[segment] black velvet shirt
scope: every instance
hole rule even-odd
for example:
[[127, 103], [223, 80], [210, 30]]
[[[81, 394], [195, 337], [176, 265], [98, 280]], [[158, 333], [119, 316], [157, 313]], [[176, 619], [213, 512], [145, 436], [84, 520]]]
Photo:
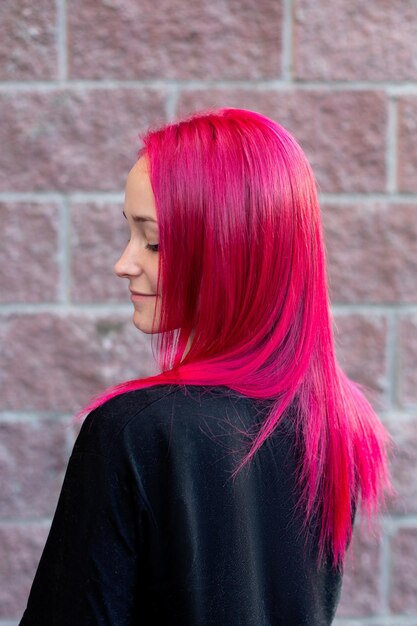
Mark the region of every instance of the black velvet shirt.
[[329, 565], [318, 570], [315, 559], [318, 534], [309, 533], [309, 549], [304, 553], [300, 519], [294, 512], [296, 497], [294, 473], [297, 455], [291, 410], [252, 460], [233, 481], [229, 475], [248, 449], [244, 431], [255, 432], [267, 404], [237, 394], [220, 385], [215, 387], [166, 385], [128, 392], [111, 399], [86, 417], [73, 447], [49, 534], [34, 578], [27, 605], [19, 626], [146, 626], [155, 624], [178, 626], [324, 626], [332, 623], [341, 592], [342, 570], [333, 571]]

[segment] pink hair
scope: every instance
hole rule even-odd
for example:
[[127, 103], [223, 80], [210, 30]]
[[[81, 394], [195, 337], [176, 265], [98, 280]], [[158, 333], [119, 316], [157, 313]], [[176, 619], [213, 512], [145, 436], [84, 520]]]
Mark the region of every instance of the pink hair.
[[[315, 178], [306, 156], [293, 136], [276, 122], [254, 111], [226, 108], [193, 114], [189, 118], [148, 131], [142, 138], [144, 146], [137, 155], [147, 154], [158, 219], [160, 249], [157, 292], [162, 294], [160, 320], [157, 357], [160, 375], [127, 381], [106, 390], [77, 414], [76, 420], [118, 394], [155, 385], [222, 385], [251, 398], [272, 399], [271, 407], [250, 444], [247, 453], [232, 474], [234, 478], [276, 428], [290, 405], [295, 405], [294, 422], [302, 451], [297, 477], [305, 529], [316, 514], [320, 516], [318, 564], [322, 564], [330, 547], [335, 567], [343, 563], [352, 534], [353, 518], [360, 496], [363, 512], [369, 517], [385, 504], [384, 489], [394, 494], [388, 467], [388, 450], [394, 443], [360, 388], [345, 375], [336, 361], [328, 295], [322, 227]], [[183, 355], [192, 332], [192, 344], [187, 354]]]

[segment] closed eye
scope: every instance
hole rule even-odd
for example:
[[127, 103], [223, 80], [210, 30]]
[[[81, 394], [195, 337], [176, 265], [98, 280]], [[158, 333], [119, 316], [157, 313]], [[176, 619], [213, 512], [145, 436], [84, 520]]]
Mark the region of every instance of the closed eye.
[[[147, 243], [146, 248], [153, 252], [158, 252], [159, 244], [148, 244]], [[130, 237], [127, 241], [129, 243], [130, 241]]]

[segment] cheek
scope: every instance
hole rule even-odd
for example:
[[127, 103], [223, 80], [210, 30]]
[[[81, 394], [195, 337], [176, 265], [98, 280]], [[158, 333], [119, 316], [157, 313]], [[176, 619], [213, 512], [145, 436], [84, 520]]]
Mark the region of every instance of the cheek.
[[[157, 282], [158, 278], [158, 267], [159, 263], [157, 259], [153, 264], [151, 270], [152, 281], [156, 291]], [[161, 278], [161, 282], [160, 287], [162, 284], [162, 275]]]

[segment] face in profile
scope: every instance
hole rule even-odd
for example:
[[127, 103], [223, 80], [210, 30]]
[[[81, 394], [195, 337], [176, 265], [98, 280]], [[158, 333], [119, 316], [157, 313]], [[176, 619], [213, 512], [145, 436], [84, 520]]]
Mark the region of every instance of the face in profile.
[[148, 172], [148, 166], [146, 154], [137, 161], [128, 174], [125, 190], [124, 212], [130, 231], [130, 238], [124, 251], [114, 267], [114, 272], [121, 278], [127, 278], [127, 289], [142, 294], [136, 296], [128, 291], [127, 295], [131, 296], [134, 309], [133, 322], [136, 327], [146, 333], [151, 333], [154, 310], [156, 307], [155, 331], [157, 331], [159, 323], [160, 296], [157, 292], [157, 279], [159, 255], [158, 244], [158, 225], [154, 197]]

